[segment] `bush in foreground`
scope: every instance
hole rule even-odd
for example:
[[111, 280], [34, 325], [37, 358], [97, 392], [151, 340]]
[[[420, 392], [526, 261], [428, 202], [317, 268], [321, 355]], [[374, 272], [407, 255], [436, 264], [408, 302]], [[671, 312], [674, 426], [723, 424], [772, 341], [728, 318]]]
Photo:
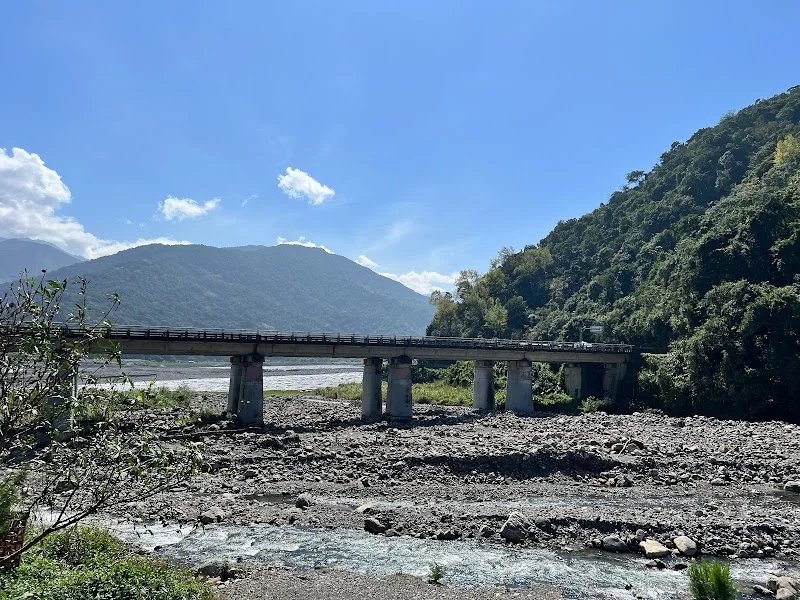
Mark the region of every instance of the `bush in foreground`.
[[717, 561], [709, 562], [702, 560], [691, 565], [689, 569], [690, 589], [694, 600], [736, 600], [737, 592], [730, 573], [730, 567]]
[[15, 572], [0, 575], [0, 599], [33, 598], [45, 600], [93, 600], [99, 598], [106, 600], [216, 600], [217, 594], [185, 569], [175, 567], [161, 560], [132, 555], [124, 544], [105, 531], [89, 527], [77, 527], [54, 534], [24, 555], [20, 568]]

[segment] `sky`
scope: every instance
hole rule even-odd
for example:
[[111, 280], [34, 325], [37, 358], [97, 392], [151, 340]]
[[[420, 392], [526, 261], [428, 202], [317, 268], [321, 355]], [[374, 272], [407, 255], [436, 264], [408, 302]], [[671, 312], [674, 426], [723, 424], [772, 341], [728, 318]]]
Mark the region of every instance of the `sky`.
[[559, 222], [590, 212], [623, 185], [627, 171], [651, 168], [671, 143], [718, 122], [722, 115], [800, 84], [800, 3], [794, 0], [614, 1], [415, 1], [276, 2], [199, 0], [104, 2], [30, 0], [0, 3], [0, 149], [0, 237], [28, 237], [52, 243], [73, 254], [94, 258], [146, 243], [197, 243], [218, 246], [289, 243], [321, 246], [398, 280], [422, 293], [450, 287], [459, 269], [485, 270], [502, 247], [535, 244]]

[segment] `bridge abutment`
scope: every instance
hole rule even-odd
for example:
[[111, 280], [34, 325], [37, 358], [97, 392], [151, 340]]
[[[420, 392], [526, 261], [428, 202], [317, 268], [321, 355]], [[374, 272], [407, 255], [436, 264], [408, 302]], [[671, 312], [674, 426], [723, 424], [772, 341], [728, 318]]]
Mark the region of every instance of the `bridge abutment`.
[[564, 383], [567, 395], [576, 400], [582, 399], [584, 394], [583, 383], [583, 367], [579, 364], [564, 364]]
[[386, 404], [386, 415], [390, 420], [403, 421], [411, 421], [413, 412], [412, 399], [412, 388], [411, 359], [405, 355], [390, 360], [389, 366], [387, 399]]
[[474, 365], [473, 407], [473, 409], [479, 411], [488, 411], [494, 409], [494, 380], [493, 365], [492, 361], [484, 360], [475, 360]]
[[506, 410], [511, 411], [517, 414], [529, 414], [533, 412], [533, 398], [531, 380], [531, 372], [532, 362], [525, 360], [518, 361], [508, 361], [507, 381], [506, 392]]
[[382, 405], [382, 384], [381, 377], [383, 360], [380, 358], [368, 358], [364, 360], [364, 367], [362, 385], [362, 418], [366, 420], [376, 420], [381, 417]]
[[241, 356], [242, 361], [240, 393], [237, 409], [237, 419], [242, 425], [249, 426], [263, 425], [263, 369], [264, 357], [257, 354]]

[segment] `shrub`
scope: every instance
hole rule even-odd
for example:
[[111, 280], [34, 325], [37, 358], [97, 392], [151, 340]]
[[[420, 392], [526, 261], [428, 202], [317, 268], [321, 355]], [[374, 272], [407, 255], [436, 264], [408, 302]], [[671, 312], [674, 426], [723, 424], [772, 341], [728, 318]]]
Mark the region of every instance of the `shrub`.
[[434, 584], [438, 584], [444, 576], [444, 572], [441, 566], [434, 562], [431, 566], [428, 577], [428, 581]]
[[610, 400], [602, 398], [598, 398], [591, 396], [582, 401], [579, 407], [582, 413], [586, 413], [604, 411], [613, 404]]
[[216, 600], [217, 594], [185, 569], [175, 567], [161, 560], [131, 555], [122, 542], [106, 532], [95, 528], [80, 527], [53, 534], [24, 556], [20, 568], [14, 573], [0, 577], [0, 598], [39, 598], [49, 600], [142, 600]]
[[730, 567], [717, 561], [707, 562], [703, 560], [692, 564], [689, 569], [690, 589], [694, 600], [736, 600], [737, 592], [730, 573]]

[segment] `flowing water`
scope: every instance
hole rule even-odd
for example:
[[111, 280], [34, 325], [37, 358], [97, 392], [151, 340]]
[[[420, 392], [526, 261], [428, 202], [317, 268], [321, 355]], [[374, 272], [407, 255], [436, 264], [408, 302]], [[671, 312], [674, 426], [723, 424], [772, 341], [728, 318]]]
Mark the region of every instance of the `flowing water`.
[[[132, 380], [135, 388], [147, 388], [152, 382], [156, 388], [176, 389], [185, 387], [193, 391], [212, 392], [227, 392], [229, 387], [230, 365], [157, 365], [159, 366], [133, 364], [125, 369]], [[321, 387], [334, 386], [344, 383], [354, 383], [362, 381], [363, 366], [356, 364], [322, 364], [312, 363], [287, 365], [269, 364], [264, 366], [264, 390], [311, 390]], [[121, 384], [105, 383], [98, 387], [121, 387]], [[110, 378], [117, 374], [105, 375]]]
[[[280, 527], [263, 524], [245, 525], [219, 524], [202, 529], [187, 527], [152, 525], [148, 527], [120, 522], [110, 527], [123, 539], [159, 554], [196, 564], [226, 559], [246, 563], [279, 564], [305, 570], [320, 567], [334, 567], [379, 576], [403, 573], [425, 577], [434, 561], [444, 569], [446, 585], [465, 588], [502, 586], [524, 587], [534, 584], [558, 586], [569, 599], [628, 599], [636, 597], [664, 600], [680, 597], [688, 588], [688, 579], [684, 571], [646, 569], [642, 558], [587, 551], [556, 554], [545, 550], [527, 549], [477, 541], [450, 542], [402, 537], [389, 538], [351, 530], [335, 530], [301, 527]], [[742, 585], [761, 580], [768, 571], [782, 571], [782, 566], [776, 561], [742, 560], [732, 566], [733, 575]]]

